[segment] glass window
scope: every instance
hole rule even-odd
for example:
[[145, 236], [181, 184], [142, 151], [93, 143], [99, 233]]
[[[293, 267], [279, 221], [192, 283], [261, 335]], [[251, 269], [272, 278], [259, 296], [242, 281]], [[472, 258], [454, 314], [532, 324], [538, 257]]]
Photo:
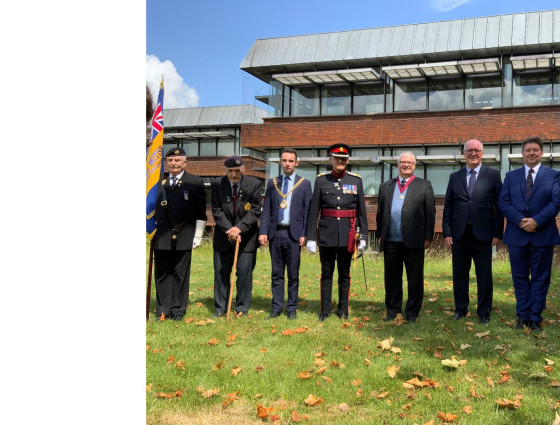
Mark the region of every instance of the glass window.
[[501, 107], [501, 99], [502, 81], [501, 74], [494, 74], [490, 75], [471, 75], [466, 77], [465, 104], [465, 109], [480, 109], [488, 107]]
[[547, 70], [546, 72], [519, 72], [514, 74], [513, 85], [513, 105], [516, 106], [547, 105], [552, 104], [552, 72]]
[[554, 82], [553, 89], [554, 87], [553, 94], [553, 104], [559, 104], [560, 102], [560, 69], [557, 69], [554, 73]]
[[502, 107], [508, 107], [512, 106], [512, 97], [513, 75], [513, 70], [509, 58], [504, 58], [503, 72], [504, 84], [503, 98]]
[[274, 116], [282, 116], [282, 94], [283, 84], [278, 81], [274, 80], [270, 82], [269, 88], [270, 86], [269, 95], [269, 105], [273, 108]]
[[280, 158], [280, 150], [275, 149], [268, 151], [266, 154], [266, 174], [269, 178], [280, 175], [280, 167], [278, 162], [274, 162], [270, 161], [270, 158]]
[[[435, 195], [445, 195], [446, 192], [450, 174], [455, 171], [457, 171], [461, 168], [460, 164], [452, 165], [454, 164], [435, 164], [434, 163], [426, 165], [426, 178], [431, 182]], [[417, 175], [421, 175], [416, 172], [415, 173]]]
[[[165, 158], [166, 153], [172, 148], [177, 146], [177, 142], [176, 141], [166, 142], [164, 140], [163, 147], [163, 157]], [[188, 151], [187, 154], [188, 156]]]
[[409, 80], [400, 80], [395, 83], [394, 103], [395, 107], [395, 111], [403, 111], [426, 110], [426, 79], [411, 79]]
[[292, 108], [291, 112], [292, 116], [302, 116], [319, 115], [320, 105], [319, 100], [319, 95], [320, 91], [319, 87], [298, 87], [292, 89]]
[[315, 181], [318, 173], [317, 166], [313, 165], [301, 165], [296, 168], [296, 174], [301, 176], [309, 180], [313, 189]]
[[193, 140], [183, 139], [183, 149], [185, 150], [187, 157], [198, 156], [198, 140]]
[[429, 110], [440, 110], [463, 109], [463, 78], [460, 77], [434, 78], [429, 80]]
[[357, 114], [380, 113], [384, 112], [384, 86], [382, 82], [375, 82], [377, 83], [355, 84], [353, 88], [354, 98], [353, 114]]
[[216, 139], [210, 138], [212, 139], [200, 139], [200, 156], [215, 156], [216, 154]]
[[221, 155], [228, 156], [233, 155], [235, 151], [235, 139], [233, 138], [219, 138], [218, 141], [217, 151], [217, 155]]
[[368, 195], [372, 195], [377, 194], [381, 181], [382, 168], [380, 166], [368, 165], [355, 165], [355, 163], [352, 167], [352, 172], [359, 174], [361, 177], [364, 190], [364, 194]]
[[322, 87], [322, 115], [349, 115], [351, 112], [351, 86], [347, 84], [345, 85], [330, 85]]

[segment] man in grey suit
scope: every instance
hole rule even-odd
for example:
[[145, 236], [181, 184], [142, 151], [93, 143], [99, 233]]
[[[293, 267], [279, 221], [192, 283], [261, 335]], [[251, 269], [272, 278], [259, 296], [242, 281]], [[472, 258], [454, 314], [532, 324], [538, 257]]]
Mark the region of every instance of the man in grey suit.
[[452, 251], [453, 285], [455, 304], [455, 321], [465, 317], [468, 312], [469, 298], [469, 274], [472, 262], [474, 259], [478, 295], [477, 312], [481, 324], [489, 324], [493, 295], [492, 262], [492, 247], [499, 243], [503, 236], [504, 218], [498, 207], [498, 201], [502, 185], [499, 171], [482, 164], [483, 146], [479, 140], [472, 139], [465, 144], [463, 152], [466, 160], [466, 167], [450, 175], [445, 200], [442, 223], [444, 242]]
[[403, 262], [406, 269], [408, 284], [408, 298], [405, 309], [405, 317], [408, 322], [416, 322], [422, 305], [424, 292], [424, 264], [425, 250], [432, 244], [435, 224], [435, 200], [432, 186], [430, 181], [419, 178], [413, 175], [416, 164], [415, 156], [410, 152], [405, 152], [400, 155], [398, 162], [399, 177], [382, 183], [379, 190], [379, 201], [376, 219], [377, 225], [379, 250], [384, 252], [384, 278], [386, 295], [385, 302], [387, 314], [383, 321], [395, 320], [397, 314], [401, 312], [403, 297], [402, 279], [403, 269]]

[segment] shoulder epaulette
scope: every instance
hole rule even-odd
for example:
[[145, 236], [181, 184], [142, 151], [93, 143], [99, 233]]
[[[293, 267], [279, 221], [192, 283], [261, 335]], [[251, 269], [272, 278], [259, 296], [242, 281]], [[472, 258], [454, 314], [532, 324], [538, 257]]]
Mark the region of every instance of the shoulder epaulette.
[[360, 174], [350, 172], [347, 171], [347, 174], [360, 178], [362, 177], [359, 175]]
[[329, 172], [323, 172], [325, 173], [321, 173], [316, 176], [319, 177], [324, 176], [332, 173]]

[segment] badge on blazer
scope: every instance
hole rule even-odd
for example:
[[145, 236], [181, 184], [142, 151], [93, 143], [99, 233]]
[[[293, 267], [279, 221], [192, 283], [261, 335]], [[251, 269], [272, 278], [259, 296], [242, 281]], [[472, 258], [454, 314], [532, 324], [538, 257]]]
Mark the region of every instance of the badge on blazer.
[[167, 180], [165, 179], [163, 179], [162, 182], [162, 186], [165, 185]]
[[248, 202], [247, 202], [244, 207], [245, 211], [249, 211], [251, 208], [251, 204]]
[[187, 190], [184, 190], [184, 200], [189, 200], [189, 195]]

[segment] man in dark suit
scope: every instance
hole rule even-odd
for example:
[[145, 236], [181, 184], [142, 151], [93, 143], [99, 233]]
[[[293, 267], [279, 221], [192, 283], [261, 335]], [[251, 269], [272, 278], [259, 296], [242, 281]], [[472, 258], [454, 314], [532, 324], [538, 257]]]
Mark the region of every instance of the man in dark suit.
[[296, 319], [296, 315], [299, 281], [300, 254], [301, 248], [306, 242], [307, 218], [312, 195], [311, 185], [309, 181], [295, 174], [295, 170], [298, 164], [296, 150], [288, 148], [282, 151], [280, 163], [284, 174], [269, 180], [266, 190], [263, 209], [260, 221], [259, 238], [261, 245], [266, 246], [270, 241], [270, 251], [272, 267], [271, 277], [272, 297], [272, 309], [269, 318], [274, 319], [282, 314], [284, 302], [284, 277], [286, 268], [288, 276], [286, 312], [288, 319]]
[[346, 171], [351, 152], [350, 147], [342, 142], [330, 146], [327, 150], [329, 161], [332, 166], [332, 172], [320, 174], [316, 179], [310, 208], [307, 235], [307, 250], [315, 254], [318, 244], [321, 264], [321, 304], [319, 322], [323, 322], [330, 316], [332, 309], [332, 287], [333, 275], [336, 262], [338, 274], [338, 299], [337, 316], [341, 319], [348, 319], [350, 280], [350, 268], [354, 250], [363, 251], [366, 245], [368, 229], [364, 194], [361, 176]]
[[188, 303], [191, 256], [193, 249], [200, 245], [206, 222], [206, 197], [202, 179], [185, 171], [187, 160], [185, 151], [181, 148], [172, 148], [166, 155], [166, 162], [170, 172], [165, 175], [158, 186], [158, 192], [156, 202], [156, 212], [157, 229], [154, 244], [156, 298], [157, 307], [156, 312], [156, 320], [172, 319], [181, 320], [186, 311]]
[[398, 162], [399, 176], [381, 184], [379, 191], [379, 198], [378, 209], [376, 218], [377, 224], [379, 250], [384, 252], [384, 272], [386, 316], [383, 321], [395, 320], [397, 314], [401, 313], [403, 297], [402, 278], [404, 262], [406, 269], [408, 284], [408, 298], [405, 309], [405, 317], [408, 322], [416, 322], [422, 305], [424, 292], [424, 262], [425, 250], [432, 244], [435, 224], [435, 200], [432, 186], [430, 181], [419, 178], [413, 175], [416, 163], [414, 155], [410, 152], [405, 152], [400, 155]]
[[256, 178], [244, 175], [244, 166], [242, 158], [238, 156], [230, 156], [224, 162], [226, 176], [218, 177], [211, 182], [211, 197], [212, 213], [216, 224], [214, 234], [213, 244], [214, 254], [214, 287], [215, 309], [214, 318], [226, 314], [230, 288], [230, 278], [234, 261], [236, 240], [240, 242], [237, 263], [237, 288], [235, 312], [238, 316], [246, 315], [250, 306], [252, 287], [252, 275], [256, 262], [256, 256], [258, 229], [258, 221], [261, 211], [262, 183]]
[[512, 276], [516, 299], [516, 311], [518, 318], [515, 328], [522, 329], [525, 325], [534, 330], [541, 330], [542, 313], [546, 305], [546, 297], [550, 281], [554, 245], [560, 244], [560, 237], [555, 219], [560, 209], [560, 173], [541, 164], [543, 153], [543, 143], [538, 137], [525, 139], [522, 145], [522, 152], [524, 167], [508, 172], [503, 183], [498, 205], [507, 220], [503, 243], [508, 246]]
[[503, 235], [504, 219], [498, 207], [498, 201], [502, 185], [499, 171], [482, 164], [483, 144], [474, 138], [466, 143], [463, 151], [466, 162], [466, 167], [450, 175], [444, 205], [442, 225], [444, 242], [452, 251], [453, 285], [455, 304], [455, 321], [467, 316], [469, 301], [469, 274], [472, 260], [474, 260], [477, 283], [478, 302], [477, 313], [481, 324], [489, 324], [493, 295], [492, 264], [492, 247], [499, 243]]

